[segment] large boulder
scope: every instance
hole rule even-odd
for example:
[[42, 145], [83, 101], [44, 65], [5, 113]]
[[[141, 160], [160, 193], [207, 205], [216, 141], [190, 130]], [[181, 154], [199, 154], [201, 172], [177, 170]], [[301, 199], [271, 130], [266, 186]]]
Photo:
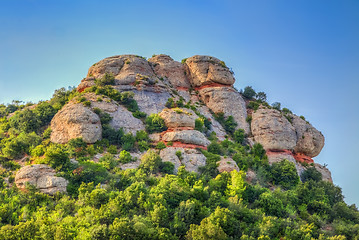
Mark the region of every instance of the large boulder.
[[185, 69], [184, 65], [179, 62], [173, 60], [170, 56], [162, 54], [153, 57], [148, 60], [152, 65], [155, 73], [160, 78], [168, 80], [170, 84], [174, 87], [179, 88], [190, 88], [190, 84], [185, 73]]
[[197, 87], [213, 83], [217, 83], [226, 85], [230, 85], [234, 84], [235, 80], [230, 70], [225, 66], [224, 62], [214, 57], [208, 56], [195, 55], [195, 56], [188, 58], [185, 62], [186, 66], [187, 65], [190, 77], [190, 80], [193, 86]]
[[252, 115], [252, 120], [251, 125], [252, 133], [254, 137], [255, 141], [263, 145], [264, 149], [269, 150], [293, 150], [296, 145], [297, 139], [295, 128], [291, 124], [278, 110], [272, 109], [266, 109], [262, 108], [255, 111]]
[[162, 136], [162, 140], [166, 142], [179, 142], [187, 144], [191, 144], [203, 146], [207, 146], [211, 143], [210, 142], [202, 133], [196, 130], [183, 130], [181, 131], [177, 131], [167, 132]]
[[198, 117], [192, 110], [184, 108], [172, 108], [170, 109], [166, 108], [159, 114], [161, 118], [163, 118], [167, 127], [169, 128], [186, 127], [195, 128], [195, 121]]
[[[177, 173], [178, 169], [181, 165], [184, 165], [186, 170], [192, 172], [197, 172], [199, 171], [199, 167], [204, 166], [205, 166], [206, 162], [206, 158], [202, 153], [195, 149], [186, 149], [179, 147], [168, 147], [160, 151], [160, 156], [163, 162], [169, 162], [173, 163], [175, 167], [174, 172]], [[182, 154], [177, 154], [180, 152]]]
[[15, 177], [15, 183], [18, 188], [22, 190], [26, 189], [26, 182], [34, 186], [44, 193], [51, 195], [53, 195], [58, 192], [66, 192], [66, 189], [68, 182], [65, 178], [55, 176], [56, 173], [54, 169], [44, 164], [35, 164], [33, 165], [29, 165], [21, 168], [17, 173]]
[[309, 123], [303, 119], [295, 115], [291, 115], [292, 120], [292, 124], [294, 127], [296, 131], [297, 137], [297, 143], [294, 149], [295, 151], [296, 152], [305, 154], [306, 156], [313, 157], [317, 156], [321, 151], [324, 146], [324, 137], [321, 132], [316, 129]]
[[247, 115], [246, 107], [245, 102], [239, 93], [239, 92], [235, 91], [232, 87], [208, 87], [199, 90], [199, 93], [202, 100], [206, 105], [210, 109], [215, 113], [224, 113], [224, 117], [232, 116], [237, 123], [237, 129], [242, 128], [247, 134], [250, 131], [248, 122], [246, 121]]
[[125, 85], [132, 84], [136, 81], [136, 78], [143, 76], [151, 81], [155, 81], [156, 77], [152, 69], [147, 60], [139, 56], [135, 55], [118, 55], [120, 56], [115, 56], [104, 59], [96, 63], [89, 69], [87, 77], [93, 77], [97, 79], [102, 78], [106, 73], [114, 75], [116, 85], [120, 85], [125, 84]]
[[99, 116], [92, 111], [81, 103], [69, 103], [62, 108], [54, 117], [51, 122], [51, 141], [57, 143], [63, 144], [74, 138], [81, 138], [87, 143], [94, 143], [102, 138], [102, 128]]

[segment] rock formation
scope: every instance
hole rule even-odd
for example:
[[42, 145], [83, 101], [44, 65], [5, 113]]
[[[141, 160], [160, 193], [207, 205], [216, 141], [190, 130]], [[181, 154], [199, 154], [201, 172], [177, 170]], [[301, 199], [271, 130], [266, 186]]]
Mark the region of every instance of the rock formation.
[[80, 103], [69, 103], [58, 112], [55, 116], [51, 122], [51, 127], [52, 131], [51, 136], [51, 141], [57, 143], [67, 143], [70, 139], [77, 138], [81, 137], [85, 142], [90, 143], [94, 143], [102, 138], [102, 129], [100, 120], [99, 116], [89, 109]]
[[251, 128], [255, 141], [263, 145], [264, 149], [269, 150], [293, 150], [296, 144], [297, 138], [296, 134], [295, 129], [291, 124], [278, 110], [272, 109], [259, 109], [253, 113], [252, 116]]
[[[110, 75], [113, 79], [107, 85], [122, 93], [128, 91], [133, 92], [133, 98], [137, 103], [140, 111], [149, 115], [154, 113], [163, 118], [168, 130], [150, 135], [152, 143], [163, 142], [168, 146], [160, 152], [163, 161], [169, 161], [174, 163], [176, 172], [180, 165], [185, 165], [186, 169], [192, 171], [198, 171], [198, 167], [205, 165], [205, 158], [197, 149], [206, 149], [210, 142], [207, 138], [211, 132], [215, 133], [219, 140], [224, 140], [227, 134], [223, 126], [216, 120], [215, 115], [222, 113], [225, 119], [231, 115], [237, 124], [236, 129], [243, 129], [247, 135], [247, 143], [261, 143], [267, 152], [270, 163], [287, 159], [295, 164], [299, 175], [304, 170], [303, 163], [309, 164], [313, 163], [313, 158], [319, 154], [324, 145], [324, 136], [304, 119], [291, 113], [285, 113], [267, 106], [263, 105], [257, 110], [247, 109], [248, 99], [245, 101], [241, 94], [233, 86], [235, 81], [232, 71], [226, 66], [224, 62], [214, 57], [197, 55], [184, 60], [180, 63], [166, 55], [160, 54], [147, 59], [134, 55], [122, 55], [106, 58], [91, 66], [86, 77], [82, 80], [77, 89], [88, 104], [84, 104], [76, 98], [72, 100], [57, 113], [51, 123], [52, 132], [51, 141], [58, 143], [65, 143], [73, 138], [82, 137], [86, 143], [93, 143], [101, 139], [102, 133], [99, 110], [110, 115], [112, 119], [109, 123], [112, 128], [117, 129], [122, 128], [126, 133], [130, 132], [135, 135], [138, 130], [145, 130], [144, 121], [138, 118], [124, 105], [105, 96], [95, 94], [86, 90], [98, 86], [98, 81]], [[231, 158], [222, 159], [218, 163], [218, 168], [220, 172], [224, 171], [239, 170], [235, 162]], [[196, 118], [205, 117], [211, 122], [211, 126], [207, 133], [196, 130]], [[323, 174], [323, 178], [331, 181], [330, 174], [327, 169], [315, 163], [316, 168]], [[168, 102], [170, 98], [179, 106], [169, 108]], [[122, 167], [127, 168], [136, 167], [140, 163], [132, 163]], [[250, 126], [247, 120], [248, 113], [252, 119]], [[179, 151], [183, 154], [180, 157], [175, 153]], [[183, 107], [184, 104], [191, 104], [191, 107]]]
[[234, 170], [239, 171], [239, 168], [236, 162], [231, 158], [226, 157], [228, 158], [221, 157], [221, 160], [217, 162], [218, 167], [217, 168], [220, 173], [225, 172], [230, 172]]
[[61, 177], [56, 177], [55, 174], [56, 174], [55, 170], [48, 166], [44, 164], [36, 164], [23, 167], [18, 171], [15, 177], [15, 183], [18, 188], [24, 191], [26, 187], [26, 183], [30, 184], [34, 186], [44, 193], [51, 195], [53, 195], [58, 192], [66, 192], [66, 189], [68, 182], [67, 180]]

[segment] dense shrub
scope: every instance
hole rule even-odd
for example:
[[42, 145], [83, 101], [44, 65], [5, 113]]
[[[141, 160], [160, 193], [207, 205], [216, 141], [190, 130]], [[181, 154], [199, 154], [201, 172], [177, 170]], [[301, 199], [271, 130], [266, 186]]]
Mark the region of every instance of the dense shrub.
[[250, 99], [252, 99], [256, 94], [255, 90], [250, 86], [246, 86], [248, 87], [245, 87], [243, 92], [242, 94], [245, 98]]
[[114, 74], [109, 73], [105, 73], [100, 79], [96, 79], [95, 82], [98, 86], [113, 85], [115, 84], [115, 79], [113, 75]]
[[312, 180], [317, 182], [322, 180], [322, 174], [318, 171], [317, 171], [315, 167], [311, 167], [307, 169], [301, 174], [301, 178], [302, 182], [306, 182], [307, 181]]
[[243, 144], [245, 136], [245, 133], [243, 129], [238, 129], [234, 131], [233, 138], [236, 143]]
[[129, 152], [125, 150], [122, 150], [120, 153], [119, 157], [119, 161], [124, 164], [127, 163], [132, 162], [133, 160], [133, 159]]
[[167, 128], [165, 124], [164, 119], [163, 119], [157, 114], [151, 114], [151, 115], [147, 117], [145, 122], [146, 124], [146, 129], [149, 133], [160, 132], [165, 131]]
[[141, 164], [142, 168], [151, 173], [158, 171], [159, 168], [162, 161], [161, 160], [160, 156], [153, 150], [149, 150], [142, 156], [141, 160]]
[[14, 116], [10, 118], [10, 126], [13, 128], [17, 129], [26, 133], [35, 132], [39, 129], [41, 122], [33, 111], [28, 109], [24, 109], [24, 110], [17, 112]]
[[283, 161], [277, 163], [273, 163], [271, 167], [272, 183], [278, 185], [279, 185], [286, 189], [289, 189], [295, 186], [299, 183], [299, 178], [295, 167], [293, 163], [292, 163], [287, 160], [281, 160]]

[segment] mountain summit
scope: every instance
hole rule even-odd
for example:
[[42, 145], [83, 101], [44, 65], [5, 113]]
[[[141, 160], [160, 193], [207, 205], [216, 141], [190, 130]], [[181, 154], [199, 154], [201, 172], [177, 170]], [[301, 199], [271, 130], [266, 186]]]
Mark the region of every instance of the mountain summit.
[[233, 72], [224, 62], [214, 57], [197, 55], [178, 62], [166, 55], [160, 54], [147, 59], [136, 55], [122, 55], [106, 58], [92, 65], [86, 77], [74, 88], [56, 90], [51, 100], [22, 105], [18, 102], [0, 106], [0, 239], [211, 239], [319, 239], [324, 240], [359, 239], [359, 213], [355, 205], [347, 206], [339, 187], [333, 185], [330, 171], [313, 160], [324, 147], [324, 136], [302, 116], [297, 116], [279, 103], [267, 104], [265, 92], [256, 92], [250, 85], [239, 91], [233, 87], [235, 80]]

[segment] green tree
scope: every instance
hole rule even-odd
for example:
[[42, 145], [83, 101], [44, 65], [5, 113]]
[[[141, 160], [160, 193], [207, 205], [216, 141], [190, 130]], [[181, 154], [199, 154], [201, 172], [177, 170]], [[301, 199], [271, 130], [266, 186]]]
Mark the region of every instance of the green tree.
[[271, 168], [272, 182], [277, 185], [281, 185], [283, 187], [287, 189], [289, 189], [295, 186], [299, 183], [299, 177], [298, 175], [294, 164], [285, 159], [280, 162], [274, 163], [272, 164]]
[[34, 112], [28, 109], [24, 109], [24, 110], [17, 112], [14, 116], [10, 118], [10, 126], [26, 133], [35, 132], [39, 130], [40, 124], [40, 120], [39, 120]]
[[142, 156], [141, 161], [141, 166], [146, 170], [152, 173], [157, 172], [162, 161], [159, 155], [153, 150], [149, 150]]
[[246, 86], [244, 89], [244, 90], [242, 94], [245, 98], [250, 99], [252, 99], [256, 94], [255, 90], [250, 86]]

